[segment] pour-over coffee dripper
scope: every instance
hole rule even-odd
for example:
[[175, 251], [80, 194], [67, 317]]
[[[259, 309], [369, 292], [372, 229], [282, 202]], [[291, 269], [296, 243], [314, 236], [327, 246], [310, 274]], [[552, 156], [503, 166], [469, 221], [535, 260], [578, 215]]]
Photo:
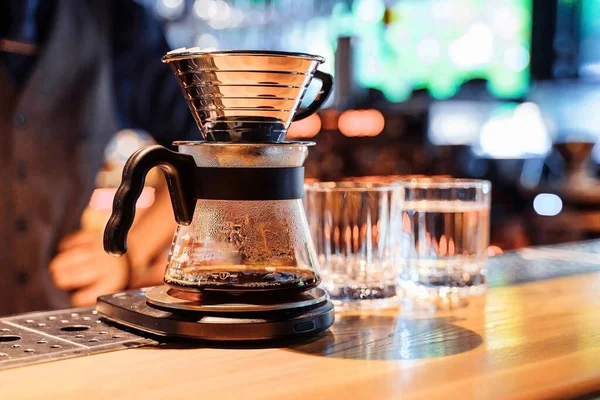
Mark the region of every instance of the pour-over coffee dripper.
[[[332, 86], [332, 76], [316, 69], [324, 61], [323, 57], [299, 53], [252, 51], [228, 51], [202, 52], [179, 49], [168, 53], [162, 60], [170, 65], [182, 89], [190, 109], [205, 140], [210, 141], [237, 142], [265, 142], [269, 143], [282, 141], [292, 121], [299, 121], [313, 114], [324, 104], [331, 92]], [[312, 103], [305, 110], [298, 110], [301, 101], [313, 77], [323, 82], [320, 91]]]
[[[303, 165], [311, 142], [284, 142], [285, 134], [291, 122], [312, 115], [327, 100], [332, 88], [332, 77], [315, 69], [324, 61], [321, 57], [298, 53], [239, 51], [204, 52], [182, 49], [167, 54], [162, 60], [171, 65], [205, 141], [199, 142], [177, 142], [179, 153], [160, 146], [145, 147], [132, 155], [124, 169], [122, 182], [115, 196], [113, 212], [105, 230], [104, 243], [107, 252], [117, 255], [126, 253], [126, 237], [134, 218], [136, 201], [148, 170], [158, 166], [165, 175], [178, 225], [165, 274], [165, 286], [134, 295], [129, 301], [122, 297], [100, 297], [98, 310], [112, 320], [157, 333], [156, 326], [167, 322], [156, 314], [155, 309], [184, 310], [188, 315], [158, 331], [168, 334], [216, 339], [230, 338], [246, 340], [316, 332], [328, 328], [333, 322], [333, 308], [326, 293], [317, 287], [320, 281], [317, 259], [302, 204], [304, 177]], [[321, 90], [313, 102], [304, 110], [297, 109], [313, 77], [322, 80]], [[189, 327], [189, 311], [230, 316], [207, 328], [205, 317]], [[235, 313], [237, 334], [219, 328], [231, 325], [231, 313]], [[183, 320], [194, 333], [182, 335]], [[246, 318], [239, 322], [241, 311]]]

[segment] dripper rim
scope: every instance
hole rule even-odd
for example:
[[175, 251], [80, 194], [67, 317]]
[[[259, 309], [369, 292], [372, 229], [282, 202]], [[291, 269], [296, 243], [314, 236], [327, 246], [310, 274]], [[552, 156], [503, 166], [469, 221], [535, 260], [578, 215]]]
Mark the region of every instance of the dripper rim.
[[278, 51], [270, 50], [195, 50], [195, 48], [181, 48], [172, 50], [162, 57], [161, 61], [165, 63], [193, 57], [210, 56], [245, 55], [258, 56], [281, 57], [295, 58], [310, 59], [318, 62], [322, 64], [325, 62], [325, 58], [321, 56], [307, 53]]
[[264, 147], [268, 147], [290, 145], [297, 145], [312, 146], [316, 145], [316, 142], [308, 141], [293, 141], [271, 142], [227, 142], [205, 141], [175, 141], [171, 143], [175, 146], [200, 146], [198, 145], [207, 146], [245, 146]]

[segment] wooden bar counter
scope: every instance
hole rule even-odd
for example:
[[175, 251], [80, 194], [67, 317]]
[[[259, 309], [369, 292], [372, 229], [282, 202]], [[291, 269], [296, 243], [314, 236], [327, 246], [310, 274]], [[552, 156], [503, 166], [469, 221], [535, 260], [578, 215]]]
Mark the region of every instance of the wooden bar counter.
[[[556, 249], [542, 257], [533, 251], [518, 253], [533, 264], [520, 264], [521, 273], [514, 273], [514, 260], [505, 255], [493, 260], [498, 271], [486, 296], [474, 300], [466, 307], [455, 310], [432, 313], [408, 313], [401, 310], [389, 310], [360, 314], [339, 314], [332, 329], [325, 334], [304, 342], [277, 343], [270, 348], [244, 347], [210, 348], [187, 344], [144, 347], [0, 371], [0, 399], [213, 399], [426, 399], [449, 398], [511, 399], [574, 398], [600, 392], [600, 271], [599, 256], [588, 250]], [[556, 263], [566, 260], [582, 264], [571, 270]]]

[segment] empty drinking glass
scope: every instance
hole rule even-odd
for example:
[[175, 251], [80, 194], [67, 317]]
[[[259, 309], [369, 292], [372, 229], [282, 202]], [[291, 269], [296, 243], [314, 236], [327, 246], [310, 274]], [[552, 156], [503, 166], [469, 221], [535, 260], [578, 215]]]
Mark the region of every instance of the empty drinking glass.
[[322, 285], [329, 293], [332, 300], [338, 309], [382, 307], [394, 303], [398, 293], [398, 271], [394, 256], [397, 248], [403, 190], [399, 185], [364, 182], [318, 182], [305, 185], [305, 204], [309, 225], [321, 267]]
[[405, 200], [403, 205], [398, 261], [400, 268], [400, 284], [407, 304], [435, 308], [464, 305], [468, 296], [485, 292], [485, 274], [486, 252], [489, 242], [489, 227], [491, 192], [491, 185], [489, 181], [446, 178], [415, 178], [399, 182], [405, 189]]

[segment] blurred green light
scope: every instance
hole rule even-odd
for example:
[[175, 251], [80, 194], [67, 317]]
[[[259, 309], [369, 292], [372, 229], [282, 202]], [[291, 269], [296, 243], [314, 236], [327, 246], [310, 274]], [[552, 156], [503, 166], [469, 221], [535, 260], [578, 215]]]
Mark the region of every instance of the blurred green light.
[[393, 21], [388, 27], [384, 26], [378, 18], [370, 18], [381, 11], [376, 9], [366, 16], [357, 14], [369, 4], [384, 4], [379, 0], [358, 0], [353, 9], [353, 34], [360, 42], [357, 57], [357, 72], [359, 84], [382, 90], [387, 98], [393, 101], [401, 101], [413, 88], [426, 87], [435, 98], [448, 98], [456, 93], [464, 81], [475, 78], [488, 79], [491, 94], [501, 97], [520, 97], [527, 89], [529, 81], [529, 57], [532, 9], [532, 0], [507, 0], [503, 1], [465, 0], [438, 1], [430, 0], [399, 1], [392, 7]]
[[355, 15], [361, 20], [365, 23], [375, 23], [380, 21], [383, 17], [385, 10], [385, 5], [382, 0], [355, 0], [353, 6], [353, 10]]

